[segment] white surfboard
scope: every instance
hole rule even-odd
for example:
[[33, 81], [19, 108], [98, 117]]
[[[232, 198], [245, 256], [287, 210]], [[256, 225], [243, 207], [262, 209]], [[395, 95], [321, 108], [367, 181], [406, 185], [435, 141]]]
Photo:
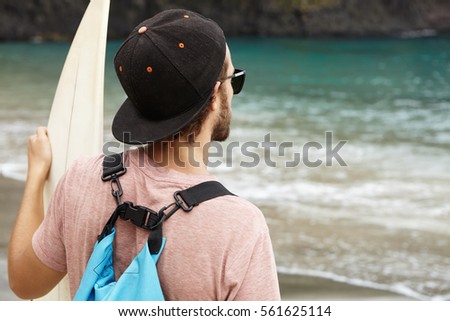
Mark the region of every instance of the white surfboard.
[[[101, 153], [103, 141], [103, 112], [104, 76], [107, 30], [110, 0], [91, 0], [82, 19], [72, 43], [61, 74], [53, 102], [48, 124], [48, 132], [52, 148], [52, 165], [48, 180], [46, 184], [44, 195], [44, 205], [46, 210], [51, 196], [59, 180], [74, 160], [82, 156], [92, 156]], [[70, 300], [68, 277], [66, 277], [47, 295], [40, 299], [44, 300]]]

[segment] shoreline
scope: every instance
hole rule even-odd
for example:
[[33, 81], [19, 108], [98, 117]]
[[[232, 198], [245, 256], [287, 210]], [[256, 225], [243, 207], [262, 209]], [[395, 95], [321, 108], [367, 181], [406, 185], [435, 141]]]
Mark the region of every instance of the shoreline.
[[[392, 292], [351, 285], [323, 278], [318, 277], [295, 275], [291, 275], [279, 273], [279, 279], [282, 301], [377, 301], [381, 300], [386, 301], [406, 301], [414, 299]], [[12, 292], [9, 288], [7, 274], [7, 256], [9, 239], [22, 196], [24, 187], [24, 182], [7, 178], [0, 174], [0, 200], [3, 205], [0, 214], [0, 301], [19, 300]]]

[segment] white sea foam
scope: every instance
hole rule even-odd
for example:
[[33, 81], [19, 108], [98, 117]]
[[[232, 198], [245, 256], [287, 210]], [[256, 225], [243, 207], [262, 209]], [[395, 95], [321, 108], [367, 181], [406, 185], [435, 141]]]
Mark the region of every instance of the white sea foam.
[[23, 164], [4, 163], [6, 164], [0, 164], [0, 175], [9, 178], [20, 181], [24, 181], [26, 180], [27, 170], [27, 165]]

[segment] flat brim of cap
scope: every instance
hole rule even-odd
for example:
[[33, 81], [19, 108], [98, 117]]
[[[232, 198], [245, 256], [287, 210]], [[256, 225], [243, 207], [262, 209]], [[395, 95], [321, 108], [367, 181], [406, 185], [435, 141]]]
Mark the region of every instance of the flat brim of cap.
[[213, 92], [205, 97], [203, 100], [192, 106], [185, 112], [173, 118], [162, 120], [151, 120], [147, 118], [136, 108], [131, 100], [127, 98], [115, 115], [112, 125], [112, 131], [113, 135], [117, 140], [126, 144], [137, 145], [141, 145], [156, 142], [176, 134], [188, 124], [203, 108], [206, 103], [210, 98]]

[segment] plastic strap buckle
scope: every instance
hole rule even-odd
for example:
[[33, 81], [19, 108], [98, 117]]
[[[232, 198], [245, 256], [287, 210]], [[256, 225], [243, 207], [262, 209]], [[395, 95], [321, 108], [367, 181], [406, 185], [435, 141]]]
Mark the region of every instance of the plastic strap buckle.
[[135, 206], [130, 202], [123, 202], [127, 205], [125, 211], [120, 215], [121, 219], [125, 220], [129, 220], [135, 225], [139, 227], [147, 230], [151, 230], [154, 226], [158, 224], [161, 218], [158, 213], [153, 210], [143, 206]]

